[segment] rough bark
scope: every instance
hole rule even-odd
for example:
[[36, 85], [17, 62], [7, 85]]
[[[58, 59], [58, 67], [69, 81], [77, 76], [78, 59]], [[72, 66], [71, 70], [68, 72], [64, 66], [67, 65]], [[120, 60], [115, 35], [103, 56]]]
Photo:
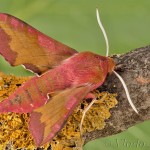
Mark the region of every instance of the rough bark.
[[117, 55], [113, 56], [114, 60], [116, 61], [117, 67], [117, 71], [122, 77], [125, 81], [129, 90], [131, 98], [133, 102], [138, 110], [139, 114], [136, 114], [133, 110], [129, 104], [125, 94], [125, 92], [121, 83], [117, 77], [113, 74], [110, 75], [107, 79], [103, 86], [102, 85], [99, 89], [100, 91], [104, 91], [104, 90], [118, 94], [118, 103], [117, 107], [111, 109], [111, 117], [107, 120], [105, 128], [102, 130], [97, 130], [93, 132], [84, 134], [86, 140], [85, 142], [95, 139], [112, 135], [119, 133], [126, 130], [130, 127], [150, 119], [150, 46], [146, 46], [146, 47], [139, 48], [122, 55]]

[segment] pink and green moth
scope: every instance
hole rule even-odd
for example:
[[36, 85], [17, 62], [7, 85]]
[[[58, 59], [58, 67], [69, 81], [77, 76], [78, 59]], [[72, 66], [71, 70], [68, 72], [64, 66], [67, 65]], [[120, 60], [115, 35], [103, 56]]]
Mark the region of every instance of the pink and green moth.
[[[0, 113], [10, 112], [23, 113], [30, 113], [29, 129], [34, 139], [37, 146], [40, 146], [50, 141], [57, 133], [62, 128], [64, 124], [75, 108], [83, 99], [87, 97], [89, 93], [103, 84], [108, 74], [113, 72], [115, 66], [115, 62], [112, 58], [103, 56], [90, 52], [79, 52], [51, 38], [32, 27], [24, 22], [20, 20], [15, 17], [8, 14], [0, 13], [0, 54], [13, 66], [23, 65], [27, 69], [37, 74], [37, 75], [32, 78], [20, 87], [11, 95], [0, 103]], [[49, 98], [49, 94], [55, 95]]]

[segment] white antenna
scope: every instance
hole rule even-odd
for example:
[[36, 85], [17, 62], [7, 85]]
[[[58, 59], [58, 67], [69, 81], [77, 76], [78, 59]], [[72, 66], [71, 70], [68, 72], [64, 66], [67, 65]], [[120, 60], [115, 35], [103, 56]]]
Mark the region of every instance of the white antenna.
[[[130, 97], [130, 95], [127, 87], [124, 80], [123, 79], [117, 72], [113, 71], [114, 74], [118, 77], [121, 82], [126, 93], [127, 98], [129, 103], [134, 111], [138, 114], [138, 112]], [[98, 9], [96, 9], [96, 13], [98, 24], [103, 34], [105, 40], [106, 46], [106, 57], [108, 57], [109, 51], [109, 45], [107, 35], [103, 26], [101, 22]], [[86, 113], [90, 108], [97, 100], [93, 99], [95, 100], [92, 100], [88, 107], [83, 111], [83, 113], [82, 118], [80, 124], [80, 128], [79, 126], [81, 135], [82, 137], [82, 126], [84, 119]]]
[[96, 8], [96, 15], [98, 23], [99, 26], [103, 34], [105, 40], [106, 46], [106, 57], [108, 57], [109, 51], [109, 44], [108, 40], [107, 35], [100, 19], [98, 8], [97, 10]]
[[[130, 96], [129, 92], [124, 80], [123, 79], [117, 72], [113, 71], [116, 76], [118, 77], [122, 84], [126, 93], [127, 98], [129, 103], [134, 111], [138, 114], [138, 112], [131, 99]], [[109, 49], [109, 45], [107, 36], [104, 28], [102, 24], [99, 16], [99, 12], [97, 8], [96, 10], [96, 13], [97, 19], [100, 29], [101, 29], [104, 36], [105, 41], [106, 45], [106, 57], [108, 57]]]

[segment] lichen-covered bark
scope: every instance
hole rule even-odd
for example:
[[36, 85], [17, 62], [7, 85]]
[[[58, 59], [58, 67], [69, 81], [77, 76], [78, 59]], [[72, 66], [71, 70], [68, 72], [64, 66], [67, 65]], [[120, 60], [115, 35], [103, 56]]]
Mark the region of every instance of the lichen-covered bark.
[[[102, 91], [107, 91], [107, 98], [103, 101], [99, 101], [96, 105], [95, 103], [87, 113], [83, 123], [83, 136], [85, 141], [80, 138], [79, 126], [82, 115], [83, 110], [88, 104], [86, 101], [82, 102], [74, 111], [73, 115], [71, 116], [66, 124], [59, 134], [47, 145], [42, 148], [37, 149], [50, 149], [50, 145], [55, 150], [71, 150], [76, 147], [76, 149], [80, 149], [83, 145], [89, 141], [97, 138], [109, 136], [123, 131], [136, 124], [150, 119], [150, 55], [150, 46], [137, 49], [126, 54], [113, 56], [114, 60], [115, 60], [117, 65], [116, 70], [122, 77], [125, 81], [127, 85], [132, 99], [134, 103], [138, 110], [139, 114], [136, 114], [132, 109], [128, 102], [122, 85], [117, 77], [113, 73], [107, 77], [106, 81], [98, 90], [100, 91], [95, 93], [100, 99], [106, 93]], [[11, 113], [7, 113], [9, 114], [0, 115], [1, 132], [0, 141], [0, 149], [5, 144], [9, 142], [9, 139], [13, 136], [15, 143], [15, 147], [21, 148], [22, 146], [28, 148], [35, 147], [33, 140], [31, 136], [28, 131], [27, 126], [28, 115], [20, 115]], [[0, 74], [0, 101], [9, 96], [16, 88], [29, 79], [25, 77], [20, 78], [13, 76], [7, 76], [3, 74]], [[24, 133], [26, 136], [24, 142], [19, 142], [25, 136], [17, 133]], [[117, 93], [117, 102], [115, 98], [115, 94], [108, 94], [110, 93]], [[9, 130], [14, 132], [13, 134], [9, 132]], [[16, 123], [16, 119], [20, 119]], [[10, 121], [10, 117], [13, 118]], [[11, 145], [11, 142], [7, 147]], [[21, 123], [21, 127], [19, 126]]]
[[[33, 138], [28, 129], [28, 123], [30, 116], [30, 114], [22, 113], [23, 114], [13, 113], [5, 113], [0, 114], [0, 149], [6, 149], [11, 150], [19, 148], [19, 149], [24, 148], [28, 149], [49, 150], [51, 146], [51, 150], [71, 150], [74, 148], [82, 148], [84, 141], [80, 135], [79, 125], [80, 125], [82, 115], [83, 115], [84, 108], [88, 107], [88, 102], [84, 99], [74, 110], [73, 114], [71, 115], [65, 125], [57, 135], [51, 141], [44, 145], [39, 148], [37, 148], [33, 140]], [[82, 131], [83, 133], [88, 132], [94, 131], [95, 129], [100, 130], [102, 130], [105, 126], [105, 121], [111, 116], [110, 111], [110, 109], [116, 106], [117, 102], [116, 98], [116, 94], [111, 94], [107, 92], [105, 92], [93, 91], [93, 95], [94, 93], [97, 98], [97, 101], [90, 109], [86, 114], [85, 118], [84, 119]], [[6, 75], [2, 73], [0, 73], [0, 102], [4, 100], [12, 93], [23, 83], [28, 82], [27, 80], [31, 77], [25, 78], [27, 77], [17, 77], [13, 75]]]
[[117, 77], [113, 74], [110, 75], [107, 79], [103, 86], [102, 86], [98, 89], [101, 91], [105, 90], [113, 93], [117, 93], [118, 95], [117, 99], [118, 101], [118, 106], [112, 109], [111, 110], [111, 117], [107, 120], [105, 128], [102, 130], [97, 130], [93, 132], [85, 134], [86, 140], [86, 142], [97, 138], [104, 137], [116, 134], [121, 132], [127, 129], [132, 126], [150, 119], [150, 46], [146, 46], [146, 47], [139, 48], [128, 53], [122, 55], [118, 55], [112, 56], [115, 60], [118, 67], [117, 71], [122, 77], [125, 81], [129, 90], [131, 98], [136, 107], [137, 107], [139, 114], [136, 114], [131, 107], [128, 102], [123, 88], [122, 85]]

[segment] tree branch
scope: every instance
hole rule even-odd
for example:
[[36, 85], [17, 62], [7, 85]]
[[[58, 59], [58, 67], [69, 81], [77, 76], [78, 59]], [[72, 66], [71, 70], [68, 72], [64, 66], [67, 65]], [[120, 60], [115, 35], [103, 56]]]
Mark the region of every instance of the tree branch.
[[106, 125], [104, 129], [102, 130], [97, 130], [90, 133], [86, 133], [85, 135], [86, 139], [86, 142], [90, 141], [91, 139], [95, 139], [112, 135], [119, 133], [128, 129], [128, 128], [133, 126], [141, 122], [143, 122], [150, 119], [150, 46], [146, 46], [146, 47], [139, 48], [132, 51], [126, 54], [113, 56], [114, 60], [115, 60], [118, 67], [119, 67], [117, 72], [120, 74], [125, 81], [129, 90], [130, 95], [133, 102], [138, 110], [139, 114], [136, 114], [133, 110], [129, 104], [125, 94], [125, 92], [118, 78], [113, 74], [109, 76], [104, 84], [99, 89], [99, 91], [108, 91], [112, 93], [117, 93], [118, 95], [117, 99], [118, 101], [118, 106], [114, 108], [111, 109], [111, 117], [106, 121]]
[[[92, 124], [92, 117], [96, 117], [94, 111], [96, 110], [100, 114], [97, 120], [94, 118], [94, 128], [97, 122], [101, 116], [102, 109], [104, 110], [102, 123], [99, 127], [95, 129], [93, 128], [84, 132], [83, 136], [85, 140], [83, 142], [80, 137], [79, 126], [83, 110], [82, 106], [86, 103], [81, 103], [76, 109], [73, 114], [69, 119], [67, 123], [62, 130], [48, 145], [43, 148], [38, 148], [38, 150], [43, 149], [50, 149], [50, 145], [55, 150], [68, 148], [72, 149], [78, 145], [80, 147], [89, 141], [95, 139], [112, 135], [119, 133], [139, 123], [150, 119], [150, 72], [150, 46], [145, 47], [137, 49], [125, 54], [112, 56], [116, 63], [116, 70], [122, 77], [125, 81], [129, 90], [131, 98], [137, 109], [139, 114], [135, 113], [129, 104], [125, 94], [125, 92], [120, 81], [113, 73], [107, 77], [107, 79], [103, 85], [98, 89], [100, 93], [101, 92], [106, 91], [112, 93], [116, 93], [119, 95], [117, 96], [118, 104], [115, 108], [116, 102], [113, 98], [113, 103], [112, 107], [106, 108], [106, 103], [101, 102], [97, 109], [93, 109], [90, 117], [87, 113], [88, 118], [85, 119], [83, 126], [85, 127], [89, 127], [89, 123]], [[35, 147], [33, 140], [30, 134], [29, 134], [27, 122], [29, 115], [24, 115], [12, 114], [0, 114], [0, 120], [1, 128], [0, 132], [6, 131], [5, 124], [2, 123], [5, 122], [9, 125], [8, 129], [12, 127], [11, 132], [14, 131], [17, 136], [12, 135], [15, 139], [15, 148], [21, 148], [22, 146], [30, 149], [30, 148], [34, 149]], [[25, 81], [31, 78], [23, 77], [18, 78], [14, 76], [10, 76], [6, 77], [0, 74], [0, 100], [1, 100], [7, 97], [19, 86]], [[1, 133], [4, 135], [4, 139], [0, 139], [0, 146], [11, 146], [7, 144], [10, 139], [12, 140], [12, 136], [9, 132]], [[16, 125], [16, 118], [19, 119], [20, 124]], [[110, 95], [107, 99], [107, 103], [111, 99]], [[81, 140], [79, 144], [76, 143], [76, 140]], [[16, 127], [10, 125], [14, 122]], [[27, 138], [24, 141], [24, 135]], [[12, 118], [11, 123], [10, 122], [10, 117]], [[89, 118], [89, 122], [85, 121]], [[101, 105], [105, 105], [101, 108], [100, 107]], [[68, 136], [68, 139], [63, 137]], [[17, 143], [21, 144], [18, 147]], [[108, 110], [111, 108], [110, 112], [110, 114]], [[21, 136], [20, 133], [24, 133]]]

